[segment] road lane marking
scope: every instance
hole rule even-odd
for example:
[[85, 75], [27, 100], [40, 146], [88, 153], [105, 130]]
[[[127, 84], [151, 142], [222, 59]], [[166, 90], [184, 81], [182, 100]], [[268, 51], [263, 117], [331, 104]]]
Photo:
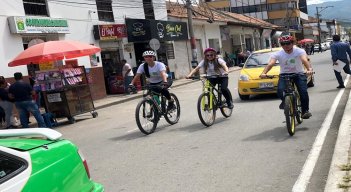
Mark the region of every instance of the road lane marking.
[[[311, 150], [307, 158], [299, 176], [293, 187], [292, 192], [305, 192], [308, 184], [310, 181], [311, 176], [318, 159], [324, 142], [328, 131], [332, 122], [332, 120], [339, 102], [340, 102], [342, 94], [343, 94], [345, 89], [341, 89], [334, 100], [334, 101], [319, 131]], [[345, 82], [346, 85], [347, 83], [350, 75], [347, 75]]]

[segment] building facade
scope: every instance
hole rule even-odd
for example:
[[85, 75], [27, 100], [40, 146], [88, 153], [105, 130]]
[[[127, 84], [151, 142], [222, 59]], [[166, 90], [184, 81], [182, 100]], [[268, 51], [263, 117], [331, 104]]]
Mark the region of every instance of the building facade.
[[289, 29], [294, 32], [301, 33], [302, 27], [302, 20], [308, 20], [307, 9], [307, 5], [306, 0], [244, 0], [238, 1], [234, 0], [222, 1], [224, 0], [214, 1], [208, 2], [210, 5], [219, 9], [229, 11], [235, 13], [242, 14], [258, 18], [269, 22], [275, 25], [282, 26], [282, 29]]
[[[16, 72], [22, 72], [26, 79], [30, 72], [40, 70], [41, 65], [37, 64], [26, 65], [14, 67], [8, 67], [8, 63], [21, 52], [30, 46], [36, 43], [54, 40], [74, 40], [97, 46], [101, 48], [101, 53], [94, 54], [95, 62], [89, 56], [77, 58], [78, 65], [83, 66], [87, 69], [91, 84], [91, 91], [94, 99], [103, 98], [108, 92], [108, 85], [106, 81], [108, 77], [121, 71], [120, 60], [125, 59], [134, 66], [136, 66], [138, 56], [135, 51], [134, 47], [134, 43], [129, 42], [126, 33], [127, 27], [126, 22], [126, 18], [161, 20], [167, 20], [167, 14], [165, 2], [160, 0], [151, 1], [147, 0], [125, 1], [99, 0], [87, 1], [83, 0], [67, 1], [29, 0], [24, 1], [20, 0], [4, 0], [0, 9], [1, 14], [0, 19], [0, 25], [1, 33], [0, 44], [5, 45], [0, 47], [0, 74], [13, 83], [13, 74]], [[65, 65], [65, 61], [60, 62]]]

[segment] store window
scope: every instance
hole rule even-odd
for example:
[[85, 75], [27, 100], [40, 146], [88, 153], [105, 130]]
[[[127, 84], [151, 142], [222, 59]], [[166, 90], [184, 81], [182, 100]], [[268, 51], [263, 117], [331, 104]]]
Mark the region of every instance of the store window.
[[96, 0], [96, 2], [98, 14], [99, 21], [105, 21], [114, 22], [114, 19], [112, 7], [112, 1], [110, 0]]
[[37, 15], [48, 16], [46, 0], [24, 0], [23, 2], [24, 6], [25, 14], [28, 15]]
[[155, 18], [153, 6], [152, 0], [143, 0], [143, 5], [145, 17], [145, 19], [150, 19], [154, 20]]

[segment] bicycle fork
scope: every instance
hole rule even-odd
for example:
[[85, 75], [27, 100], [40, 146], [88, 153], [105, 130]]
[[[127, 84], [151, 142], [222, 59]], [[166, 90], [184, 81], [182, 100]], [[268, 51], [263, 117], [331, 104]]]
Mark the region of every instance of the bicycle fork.
[[[205, 82], [204, 91], [202, 92], [206, 93], [206, 91], [209, 95], [210, 96], [206, 98], [204, 97], [202, 98], [201, 105], [202, 109], [207, 109], [212, 110], [213, 108], [213, 101], [214, 97], [213, 90], [211, 86], [209, 81], [207, 81]], [[207, 103], [206, 101], [207, 99]]]

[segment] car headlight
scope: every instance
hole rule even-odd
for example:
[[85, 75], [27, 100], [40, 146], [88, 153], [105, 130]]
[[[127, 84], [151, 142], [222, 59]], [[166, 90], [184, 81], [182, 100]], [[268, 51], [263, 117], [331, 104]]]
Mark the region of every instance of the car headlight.
[[247, 75], [240, 75], [239, 80], [244, 81], [249, 81], [249, 76]]

